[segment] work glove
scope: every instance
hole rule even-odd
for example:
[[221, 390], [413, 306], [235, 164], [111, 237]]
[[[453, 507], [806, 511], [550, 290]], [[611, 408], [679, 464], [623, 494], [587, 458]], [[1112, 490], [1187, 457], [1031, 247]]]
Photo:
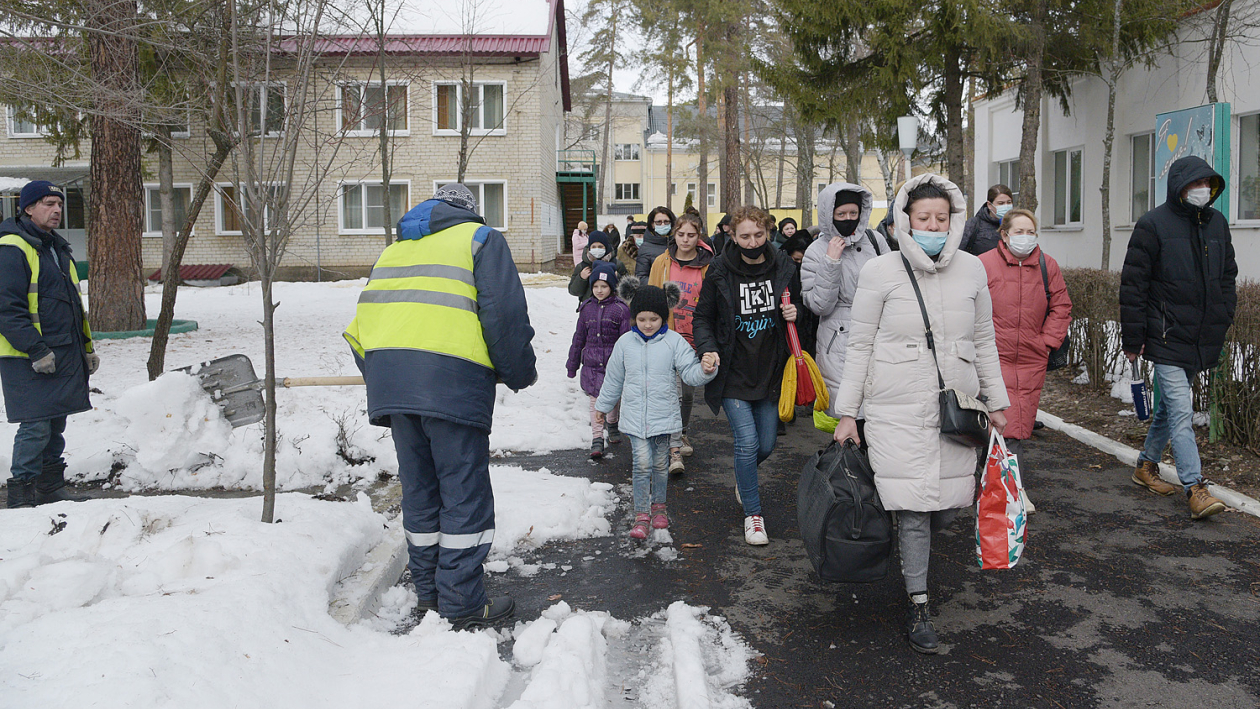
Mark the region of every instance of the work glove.
[[55, 357], [55, 353], [49, 352], [48, 354], [39, 359], [32, 362], [32, 367], [35, 372], [40, 374], [49, 375], [54, 374], [56, 370]]
[[98, 369], [100, 364], [100, 360], [99, 356], [93, 353], [87, 353], [86, 358], [87, 372], [89, 376], [94, 374]]

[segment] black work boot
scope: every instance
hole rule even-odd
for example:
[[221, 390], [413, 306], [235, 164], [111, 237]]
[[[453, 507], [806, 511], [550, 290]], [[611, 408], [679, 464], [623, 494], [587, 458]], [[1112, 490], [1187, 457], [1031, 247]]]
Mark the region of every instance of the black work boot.
[[513, 614], [515, 605], [513, 599], [507, 596], [492, 598], [481, 610], [469, 615], [449, 619], [453, 630], [469, 630], [493, 626], [507, 619]]
[[38, 505], [64, 501], [81, 502], [88, 500], [88, 497], [72, 495], [65, 490], [67, 484], [64, 477], [66, 465], [63, 461], [57, 463], [46, 463], [41, 472], [34, 480], [35, 494], [33, 504]]
[[436, 595], [430, 598], [419, 597], [415, 609], [418, 616], [422, 618], [426, 615], [428, 611], [438, 612], [438, 599]]
[[35, 507], [37, 494], [35, 490], [35, 483], [33, 478], [9, 478], [7, 485], [7, 508], [14, 508]]
[[911, 595], [910, 601], [907, 625], [908, 640], [913, 650], [924, 654], [936, 654], [939, 648], [937, 635], [930, 617], [927, 593]]

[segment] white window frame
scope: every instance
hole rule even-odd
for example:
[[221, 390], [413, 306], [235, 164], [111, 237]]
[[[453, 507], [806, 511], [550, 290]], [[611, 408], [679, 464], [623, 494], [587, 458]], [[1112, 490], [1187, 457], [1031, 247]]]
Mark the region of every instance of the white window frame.
[[[635, 183], [614, 183], [614, 201], [641, 201], [642, 189], [641, 183]], [[622, 187], [634, 187], [629, 191], [633, 193], [632, 196], [617, 196], [623, 192]]]
[[[401, 129], [393, 129], [387, 130], [387, 135], [394, 137], [405, 137], [410, 135], [410, 117], [412, 102], [410, 91], [410, 82], [406, 80], [386, 80], [385, 100], [388, 107], [388, 86], [405, 86], [406, 111], [402, 112], [406, 127]], [[337, 127], [343, 126], [343, 102], [342, 89], [353, 86], [360, 87], [360, 100], [362, 100], [362, 91], [364, 87], [381, 87], [381, 81], [361, 80], [338, 82], [337, 89], [335, 118]], [[361, 116], [358, 129], [343, 129], [343, 135], [354, 137], [373, 137], [378, 135], [378, 131], [374, 129], [362, 128], [363, 121]], [[381, 117], [385, 120], [388, 116], [388, 108], [386, 108], [386, 116]]]
[[[347, 187], [358, 186], [363, 194], [362, 204], [365, 211], [367, 205], [365, 197], [366, 193], [362, 188], [366, 186], [379, 186], [384, 183], [380, 180], [349, 180], [338, 183], [337, 188], [337, 213], [338, 233], [346, 235], [375, 235], [384, 234], [385, 227], [372, 227], [350, 228], [345, 225], [344, 198], [344, 192]], [[390, 182], [390, 186], [402, 185], [407, 189], [404, 198], [404, 208], [407, 209], [411, 199], [411, 180], [394, 180]], [[395, 215], [393, 229], [406, 212]]]
[[[636, 143], [616, 143], [614, 149], [614, 161], [621, 162], [637, 162], [641, 160], [640, 144]], [[624, 148], [630, 148], [631, 157], [624, 157], [626, 151], [622, 150]]]
[[711, 209], [717, 208], [717, 183], [708, 183], [707, 195], [706, 193], [708, 203], [706, 206]]
[[49, 134], [45, 126], [42, 126], [36, 123], [32, 123], [36, 128], [35, 132], [19, 133], [15, 132], [16, 113], [18, 109], [11, 105], [7, 107], [7, 126], [6, 124], [7, 137], [14, 139], [41, 139], [45, 137]]
[[[283, 135], [283, 128], [284, 120], [281, 121], [281, 130], [266, 132], [266, 105], [265, 101], [267, 90], [273, 87], [277, 87], [283, 89], [284, 114], [287, 118], [289, 110], [289, 102], [287, 81], [280, 80], [266, 81], [249, 82], [250, 91], [255, 94], [255, 101], [251, 101], [251, 106], [245, 107], [248, 114], [247, 118], [252, 115], [252, 107], [259, 107], [261, 124], [257, 133], [251, 133], [251, 137], [278, 137]], [[233, 104], [232, 112], [236, 111]]]
[[[1083, 186], [1072, 183], [1071, 166], [1073, 153], [1080, 153], [1081, 171], [1080, 180], [1084, 180], [1085, 173], [1084, 158], [1084, 146], [1077, 146], [1058, 150], [1050, 151], [1050, 178], [1049, 185], [1050, 197], [1048, 201], [1050, 205], [1050, 229], [1078, 229], [1082, 227], [1085, 211]], [[1061, 153], [1065, 154], [1065, 189], [1064, 220], [1061, 224], [1056, 222], [1057, 203], [1055, 201], [1055, 189], [1057, 181], [1056, 162], [1056, 156]], [[1073, 222], [1071, 216], [1073, 188], [1078, 190], [1081, 198], [1080, 211], [1080, 219]]]
[[[144, 227], [152, 226], [149, 222], [149, 216], [151, 212], [150, 190], [160, 190], [160, 185], [156, 183], [146, 183], [143, 185], [144, 193]], [[194, 185], [191, 183], [172, 183], [173, 189], [188, 189], [190, 206], [192, 201]], [[142, 233], [142, 237], [149, 238], [161, 238], [163, 235], [159, 224], [159, 229], [155, 231], [148, 230], [147, 227]], [[195, 225], [190, 235], [191, 237], [196, 235]]]
[[[1017, 158], [1012, 160], [999, 161], [995, 164], [997, 177], [995, 181], [997, 183], [1004, 184], [1011, 189], [1013, 202], [1017, 205], [1020, 195], [1019, 180], [1009, 180], [1013, 169], [1018, 172], [1020, 160]], [[1004, 166], [1008, 176], [1004, 179], [1002, 175]]]
[[[503, 233], [507, 233], [509, 216], [509, 190], [507, 180], [491, 178], [483, 179], [467, 178], [461, 183], [472, 191], [476, 200], [479, 215], [485, 218], [484, 193], [483, 186], [487, 184], [503, 185], [503, 215], [504, 223], [500, 225], [491, 224], [488, 220], [486, 225]], [[440, 186], [458, 182], [458, 180], [453, 178], [433, 181], [434, 193]]]
[[[222, 236], [243, 236], [243, 230], [229, 231], [224, 228], [224, 217], [226, 213], [226, 206], [222, 189], [226, 187], [234, 187], [239, 199], [244, 193], [240, 184], [229, 182], [216, 182], [215, 187], [215, 234]], [[264, 207], [264, 231], [272, 228], [269, 208]], [[283, 183], [277, 182], [264, 183], [264, 187], [280, 187]], [[245, 218], [245, 214], [241, 214], [243, 220]]]
[[[1231, 161], [1235, 167], [1235, 178], [1231, 187], [1233, 191], [1230, 208], [1233, 213], [1233, 220], [1236, 224], [1252, 226], [1260, 225], [1260, 216], [1247, 219], [1241, 217], [1243, 206], [1242, 193], [1243, 187], [1242, 183], [1244, 178], [1242, 174], [1242, 118], [1256, 118], [1260, 121], [1260, 113], [1253, 112], [1237, 116], [1237, 124], [1234, 130], [1234, 135], [1238, 136], [1232, 149]], [[1259, 172], [1256, 178], [1260, 178]]]
[[[432, 85], [431, 97], [432, 101], [432, 135], [437, 136], [459, 136], [461, 132], [459, 124], [462, 120], [463, 84], [458, 81], [434, 81]], [[456, 101], [461, 110], [456, 113], [457, 126], [453, 129], [442, 129], [438, 127], [438, 92], [440, 86], [456, 86]], [[473, 87], [478, 90], [480, 94], [484, 96], [484, 86], [495, 85], [502, 87], [503, 99], [503, 114], [501, 127], [492, 129], [480, 128], [471, 128], [468, 134], [472, 136], [503, 136], [507, 134], [507, 125], [509, 112], [509, 106], [507, 100], [506, 81], [486, 81], [482, 82], [474, 82]], [[482, 110], [484, 106], [484, 98], [477, 103], [477, 110]], [[481, 118], [483, 123], [485, 118], [483, 113]]]
[[1147, 213], [1156, 206], [1155, 201], [1156, 197], [1155, 192], [1156, 188], [1155, 165], [1156, 139], [1154, 131], [1147, 131], [1129, 135], [1129, 194], [1128, 207], [1129, 224], [1135, 224], [1138, 219], [1132, 216], [1133, 198], [1133, 187], [1136, 176], [1134, 172], [1134, 159], [1136, 155], [1134, 148], [1134, 140], [1140, 137], [1148, 138], [1148, 147], [1149, 173], [1147, 177], [1149, 188], [1148, 186]]

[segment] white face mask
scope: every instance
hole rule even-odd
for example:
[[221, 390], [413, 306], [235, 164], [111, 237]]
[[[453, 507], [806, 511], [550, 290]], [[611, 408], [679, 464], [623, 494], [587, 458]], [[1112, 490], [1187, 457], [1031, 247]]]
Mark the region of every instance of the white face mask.
[[1208, 187], [1199, 187], [1190, 189], [1186, 192], [1185, 201], [1196, 207], [1202, 208], [1208, 204], [1211, 198], [1211, 189]]
[[600, 259], [606, 254], [606, 250], [602, 247], [593, 247], [589, 249], [590, 256], [594, 259]]
[[1022, 258], [1031, 254], [1036, 247], [1037, 243], [1037, 234], [1010, 234], [1008, 245], [1013, 254]]

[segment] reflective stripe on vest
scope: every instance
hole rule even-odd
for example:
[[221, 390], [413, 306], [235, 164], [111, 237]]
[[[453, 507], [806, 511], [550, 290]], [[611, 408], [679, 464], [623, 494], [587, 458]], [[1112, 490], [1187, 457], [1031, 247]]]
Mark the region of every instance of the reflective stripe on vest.
[[[14, 246], [20, 249], [25, 256], [31, 275], [27, 293], [28, 307], [34, 327], [43, 335], [38, 308], [38, 280], [40, 272], [40, 260], [38, 250], [19, 234], [6, 234], [0, 238], [0, 246]], [[28, 358], [27, 354], [16, 349], [4, 337], [0, 335], [0, 357], [13, 357]], [[93, 349], [90, 327], [85, 316], [83, 324], [83, 330], [86, 340], [85, 352], [91, 353]], [[69, 269], [72, 284], [81, 299], [81, 290], [76, 267], [72, 262]]]
[[356, 315], [344, 335], [360, 357], [369, 351], [383, 349], [414, 349], [460, 358], [493, 369], [478, 316], [477, 291], [473, 275], [474, 237], [482, 225], [469, 221], [418, 239], [398, 241], [386, 248], [374, 266], [367, 285], [359, 298]]

